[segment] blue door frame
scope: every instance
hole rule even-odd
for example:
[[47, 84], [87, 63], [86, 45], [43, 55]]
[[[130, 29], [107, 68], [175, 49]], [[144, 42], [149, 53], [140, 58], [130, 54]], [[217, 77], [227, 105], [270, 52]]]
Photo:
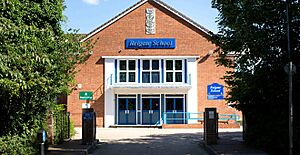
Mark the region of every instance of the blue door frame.
[[143, 106], [142, 113], [142, 124], [145, 125], [154, 125], [158, 123], [159, 123], [160, 117], [160, 98], [143, 98], [142, 101], [142, 108]]
[[118, 124], [121, 125], [135, 125], [136, 123], [136, 98], [119, 98], [118, 101], [119, 104], [118, 105]]
[[170, 114], [166, 117], [170, 120], [166, 120], [166, 123], [169, 124], [184, 124], [184, 105], [183, 98], [166, 98], [166, 112]]

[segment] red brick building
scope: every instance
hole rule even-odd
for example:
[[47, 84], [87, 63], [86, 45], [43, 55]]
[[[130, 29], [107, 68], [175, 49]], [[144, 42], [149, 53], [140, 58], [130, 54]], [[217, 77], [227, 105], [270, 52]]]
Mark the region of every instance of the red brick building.
[[[226, 69], [222, 67], [217, 67], [215, 60], [217, 55], [212, 52], [218, 47], [210, 40], [212, 33], [203, 27], [161, 1], [157, 0], [142, 0], [104, 24], [89, 33], [83, 41], [91, 40], [96, 41], [96, 43], [89, 58], [86, 63], [78, 66], [79, 73], [76, 74], [77, 89], [68, 96], [68, 110], [71, 114], [71, 118], [77, 127], [81, 125], [82, 111], [82, 103], [89, 103], [91, 108], [94, 108], [97, 115], [97, 126], [102, 127], [108, 127], [118, 125], [146, 125], [179, 124], [198, 124], [199, 118], [205, 107], [216, 107], [220, 114], [240, 114], [232, 108], [228, 107], [223, 99], [226, 95], [226, 89], [223, 91], [224, 82], [221, 78], [224, 74]], [[93, 92], [93, 100], [88, 101], [79, 99], [79, 92]]]

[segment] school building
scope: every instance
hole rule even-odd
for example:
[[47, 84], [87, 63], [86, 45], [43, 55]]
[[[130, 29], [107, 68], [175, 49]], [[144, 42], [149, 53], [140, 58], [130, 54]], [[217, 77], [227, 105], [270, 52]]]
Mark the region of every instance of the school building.
[[[81, 64], [77, 66], [78, 73], [76, 75], [76, 88], [67, 98], [67, 109], [70, 114], [75, 126], [81, 126], [82, 114], [82, 108], [90, 107], [94, 109], [97, 115], [96, 121], [98, 127], [129, 126], [161, 126], [174, 125], [171, 127], [191, 127], [194, 125], [201, 125], [203, 122], [202, 113], [206, 107], [216, 107], [219, 114], [223, 115], [227, 126], [231, 124], [236, 124], [235, 120], [241, 116], [239, 112], [225, 104], [226, 89], [223, 77], [227, 69], [223, 67], [218, 67], [215, 62], [217, 55], [214, 51], [218, 46], [210, 40], [213, 33], [163, 2], [159, 0], [142, 0], [92, 31], [82, 40], [83, 42], [91, 40], [96, 42], [85, 64]], [[226, 120], [229, 115], [230, 119]]]

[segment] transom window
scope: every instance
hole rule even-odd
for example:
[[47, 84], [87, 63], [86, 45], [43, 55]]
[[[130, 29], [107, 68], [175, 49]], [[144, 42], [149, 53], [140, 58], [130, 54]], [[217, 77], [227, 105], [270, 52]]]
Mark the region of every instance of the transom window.
[[137, 76], [136, 69], [136, 60], [119, 60], [119, 82], [136, 82], [136, 74]]
[[165, 61], [166, 67], [166, 72], [165, 70], [166, 76], [166, 82], [183, 82], [183, 60], [167, 60]]
[[160, 83], [160, 60], [142, 60], [142, 83]]

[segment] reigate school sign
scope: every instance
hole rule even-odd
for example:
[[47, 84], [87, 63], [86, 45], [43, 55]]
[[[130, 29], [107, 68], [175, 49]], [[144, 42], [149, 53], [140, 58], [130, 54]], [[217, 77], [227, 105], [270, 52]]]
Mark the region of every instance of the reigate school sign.
[[132, 39], [126, 39], [125, 42], [125, 48], [128, 49], [174, 49], [176, 46], [176, 40], [173, 38], [134, 38]]
[[207, 94], [208, 100], [223, 100], [224, 98], [224, 86], [221, 85], [217, 83], [213, 83], [213, 84], [207, 86]]

